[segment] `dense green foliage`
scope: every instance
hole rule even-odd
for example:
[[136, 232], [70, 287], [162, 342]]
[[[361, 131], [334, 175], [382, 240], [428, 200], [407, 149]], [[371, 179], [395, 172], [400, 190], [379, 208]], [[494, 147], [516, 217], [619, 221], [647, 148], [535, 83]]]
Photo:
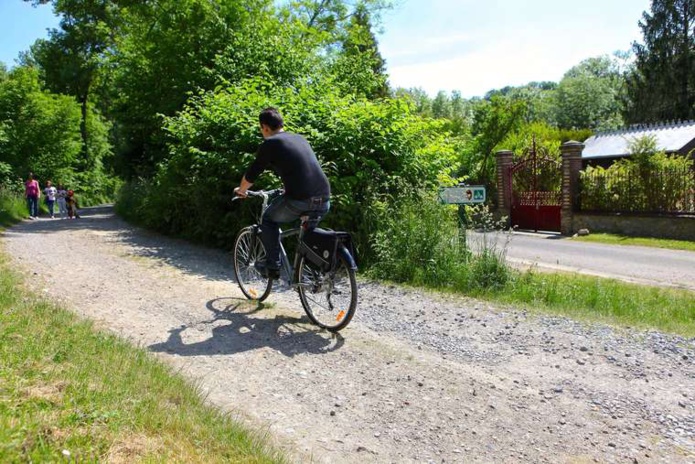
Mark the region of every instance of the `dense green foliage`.
[[16, 190], [28, 173], [33, 172], [43, 186], [46, 180], [52, 179], [54, 183], [63, 183], [80, 192], [84, 203], [99, 201], [113, 197], [117, 182], [107, 177], [103, 168], [103, 161], [109, 158], [108, 127], [100, 116], [92, 111], [88, 112], [86, 123], [94, 135], [89, 141], [91, 157], [83, 156], [80, 132], [81, 122], [81, 106], [71, 97], [52, 93], [44, 89], [37, 70], [31, 67], [19, 67], [0, 75], [0, 158], [3, 164], [0, 174], [0, 186], [9, 187]]
[[[43, 179], [67, 182], [94, 200], [107, 199], [123, 177], [127, 182], [117, 201], [120, 213], [153, 229], [228, 248], [237, 228], [251, 220], [250, 205], [231, 205], [229, 199], [261, 141], [257, 128], [257, 113], [267, 105], [277, 106], [286, 117], [288, 129], [308, 137], [330, 179], [333, 188], [332, 211], [326, 225], [354, 232], [362, 258], [390, 259], [379, 246], [401, 225], [408, 230], [407, 201], [432, 194], [436, 187], [464, 181], [488, 186], [488, 198], [495, 199], [494, 152], [509, 148], [522, 157], [534, 142], [544, 156], [556, 159], [561, 142], [585, 139], [594, 131], [620, 127], [628, 108], [638, 108], [650, 100], [637, 90], [636, 83], [678, 88], [677, 96], [690, 86], [682, 70], [689, 57], [691, 36], [673, 33], [690, 21], [691, 14], [683, 2], [652, 1], [652, 13], [642, 21], [645, 46], [634, 46], [638, 61], [634, 69], [626, 66], [626, 54], [588, 58], [567, 71], [559, 82], [538, 82], [492, 90], [480, 98], [464, 99], [460, 92], [440, 92], [432, 98], [420, 89], [390, 89], [374, 31], [384, 10], [392, 6], [391, 0], [300, 0], [277, 2], [270, 0], [159, 0], [154, 3], [130, 0], [25, 0], [37, 5], [49, 4], [60, 17], [60, 25], [21, 57], [22, 65], [8, 73], [0, 67], [0, 150], [7, 186], [32, 169]], [[680, 66], [668, 82], [662, 74], [646, 70], [654, 64]], [[258, 188], [278, 185], [270, 172], [259, 179]], [[663, 61], [666, 49], [675, 51], [671, 61]]]
[[485, 234], [499, 229], [486, 208], [467, 208], [468, 225], [464, 225], [455, 206], [438, 204], [432, 196], [425, 195], [398, 201], [390, 205], [384, 205], [383, 219], [380, 230], [373, 236], [376, 261], [371, 271], [375, 277], [400, 282], [406, 282], [438, 288], [447, 288], [465, 292], [503, 288], [511, 275], [505, 261], [505, 250], [485, 240], [482, 246], [473, 247], [468, 244], [466, 226], [482, 230]]
[[555, 102], [554, 113], [558, 127], [565, 129], [579, 129], [606, 130], [617, 129], [623, 125], [621, 109], [624, 81], [622, 73], [622, 59], [619, 55], [612, 58], [605, 56], [587, 59], [568, 71], [558, 85], [554, 96]]
[[[320, 85], [308, 85], [292, 88], [273, 86], [255, 78], [235, 86], [204, 93], [190, 100], [189, 106], [176, 117], [167, 119], [166, 127], [171, 136], [169, 159], [160, 165], [157, 175], [124, 198], [122, 214], [139, 216], [148, 226], [170, 233], [180, 234], [224, 246], [229, 246], [238, 228], [250, 219], [242, 207], [232, 207], [230, 203], [232, 192], [253, 158], [253, 153], [260, 140], [256, 122], [258, 108], [271, 104], [282, 107], [290, 130], [305, 134], [312, 144], [332, 184], [332, 211], [327, 220], [330, 226], [355, 231], [362, 251], [368, 251], [368, 238], [375, 229], [380, 211], [374, 208], [393, 199], [411, 195], [419, 189], [452, 182], [449, 174], [456, 170], [455, 154], [441, 130], [441, 123], [412, 116], [406, 102], [395, 100], [375, 102], [356, 97], [343, 97]], [[257, 188], [278, 186], [274, 176], [269, 174], [258, 180]]]
[[[566, 72], [560, 83], [546, 82], [532, 82], [523, 86], [491, 90], [483, 98], [463, 99], [459, 92], [446, 93], [440, 91], [434, 98], [430, 98], [420, 89], [396, 89], [395, 96], [411, 101], [421, 116], [447, 121], [447, 128], [455, 135], [460, 147], [460, 175], [473, 183], [485, 184], [494, 189], [494, 153], [501, 149], [514, 150], [520, 148], [529, 149], [530, 141], [523, 146], [508, 143], [510, 139], [517, 139], [535, 131], [536, 139], [543, 144], [587, 139], [595, 130], [615, 129], [622, 125], [621, 104], [624, 98], [624, 55], [617, 54], [611, 57], [603, 56], [586, 59]], [[541, 125], [553, 129], [552, 135], [546, 131], [536, 131]]]

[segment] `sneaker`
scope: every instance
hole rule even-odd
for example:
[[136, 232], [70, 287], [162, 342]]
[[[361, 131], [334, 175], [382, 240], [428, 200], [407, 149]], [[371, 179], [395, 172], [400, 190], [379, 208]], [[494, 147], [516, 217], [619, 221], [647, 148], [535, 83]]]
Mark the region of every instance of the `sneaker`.
[[265, 262], [256, 262], [254, 266], [259, 273], [260, 273], [262, 277], [275, 280], [279, 279], [280, 273], [278, 269], [272, 268], [267, 267]]

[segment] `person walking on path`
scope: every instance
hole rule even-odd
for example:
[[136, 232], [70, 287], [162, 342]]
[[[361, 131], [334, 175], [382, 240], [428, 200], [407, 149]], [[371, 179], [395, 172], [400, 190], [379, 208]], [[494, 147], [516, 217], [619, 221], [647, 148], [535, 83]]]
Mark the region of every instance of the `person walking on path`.
[[57, 190], [56, 199], [59, 209], [61, 219], [64, 219], [68, 213], [66, 200], [67, 196], [67, 191], [63, 185], [59, 183]]
[[54, 217], [54, 207], [57, 195], [57, 191], [56, 187], [52, 185], [52, 183], [49, 179], [46, 184], [46, 188], [44, 189], [44, 193], [46, 197], [46, 201], [51, 219], [55, 218]]
[[38, 218], [38, 204], [41, 193], [40, 192], [40, 187], [38, 181], [34, 178], [33, 173], [30, 173], [26, 182], [25, 183], [25, 197], [27, 201], [29, 212], [29, 218], [33, 220]]
[[257, 265], [262, 274], [272, 278], [279, 276], [280, 258], [280, 241], [279, 224], [297, 220], [302, 214], [312, 213], [315, 217], [315, 225], [330, 209], [330, 185], [327, 177], [323, 171], [312, 148], [306, 139], [301, 135], [285, 132], [283, 118], [277, 109], [270, 107], [263, 110], [259, 116], [260, 131], [265, 141], [259, 146], [256, 158], [250, 165], [234, 193], [241, 197], [247, 197], [246, 192], [265, 169], [270, 168], [283, 180], [284, 193], [274, 199], [264, 212], [261, 223], [261, 239], [267, 253], [266, 262]]

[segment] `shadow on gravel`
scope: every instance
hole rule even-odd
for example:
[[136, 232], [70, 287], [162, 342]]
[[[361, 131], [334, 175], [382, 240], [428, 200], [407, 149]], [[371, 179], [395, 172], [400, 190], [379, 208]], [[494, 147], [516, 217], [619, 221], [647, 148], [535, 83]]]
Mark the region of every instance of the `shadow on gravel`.
[[161, 261], [178, 269], [187, 274], [198, 276], [210, 281], [234, 282], [232, 259], [230, 255], [217, 250], [193, 244], [189, 242], [141, 229], [127, 223], [115, 214], [112, 205], [80, 208], [80, 219], [51, 219], [45, 216], [35, 220], [25, 220], [3, 232], [8, 236], [19, 233], [24, 234], [47, 234], [70, 230], [82, 230], [102, 235], [113, 234], [114, 240], [122, 242], [134, 248], [133, 256], [149, 258]]
[[[302, 317], [276, 316], [272, 319], [254, 317], [254, 314], [263, 308], [263, 304], [251, 304], [246, 300], [234, 298], [218, 298], [208, 302], [206, 306], [213, 314], [213, 319], [189, 326], [183, 325], [169, 330], [169, 337], [165, 342], [151, 345], [147, 348], [154, 352], [162, 352], [184, 356], [228, 355], [266, 347], [273, 349], [289, 357], [304, 353], [322, 354], [337, 350], [344, 345], [344, 338], [338, 334], [332, 334], [312, 326], [307, 330], [308, 318]], [[209, 324], [215, 324], [210, 338], [206, 340], [187, 344], [183, 342], [182, 333], [190, 328], [196, 328]]]

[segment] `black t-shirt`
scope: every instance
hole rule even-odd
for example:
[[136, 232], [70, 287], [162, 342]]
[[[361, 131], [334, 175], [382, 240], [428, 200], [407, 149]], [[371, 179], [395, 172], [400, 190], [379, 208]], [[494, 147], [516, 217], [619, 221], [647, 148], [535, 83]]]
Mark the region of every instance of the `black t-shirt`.
[[290, 198], [298, 200], [303, 200], [314, 197], [330, 198], [330, 187], [329, 182], [319, 164], [315, 154], [306, 139], [300, 135], [284, 132], [280, 132], [266, 139], [259, 147], [255, 161], [249, 167], [245, 175], [246, 180], [253, 183], [264, 170], [269, 167], [280, 177], [284, 185], [286, 195]]

